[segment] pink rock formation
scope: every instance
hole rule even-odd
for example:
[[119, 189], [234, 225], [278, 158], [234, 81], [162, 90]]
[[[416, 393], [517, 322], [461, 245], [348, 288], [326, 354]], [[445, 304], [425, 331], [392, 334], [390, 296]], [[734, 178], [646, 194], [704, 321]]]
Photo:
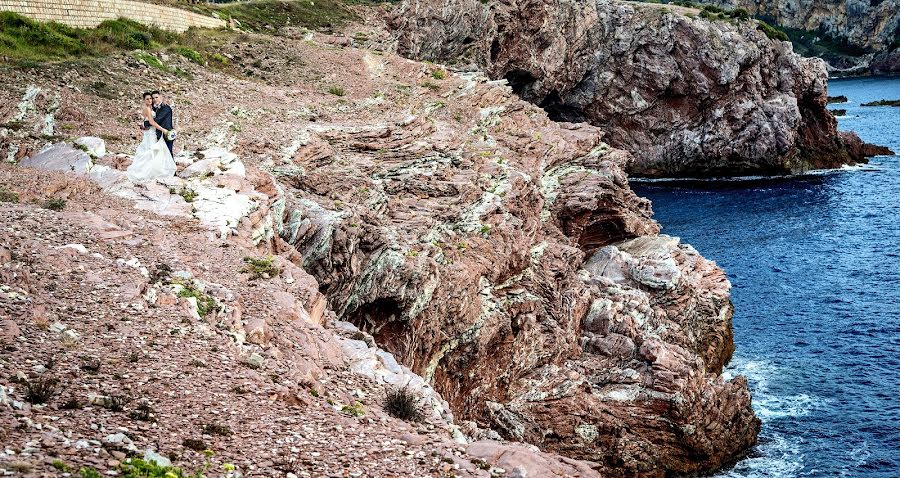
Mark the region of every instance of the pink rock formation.
[[827, 76], [823, 61], [794, 55], [790, 43], [768, 39], [754, 20], [730, 21], [697, 18], [698, 11], [681, 7], [611, 0], [579, 3], [560, 0], [529, 0], [511, 3], [484, 3], [474, 0], [429, 0], [404, 3], [393, 18], [400, 53], [414, 58], [448, 62], [470, 62], [486, 70], [492, 78], [505, 78], [523, 98], [544, 107], [556, 120], [587, 121], [603, 128], [611, 145], [631, 151], [636, 160], [628, 166], [629, 173], [650, 177], [785, 174], [866, 161], [852, 139], [837, 134], [835, 118], [825, 109]]
[[[508, 439], [527, 442], [570, 457], [594, 462], [604, 476], [658, 476], [714, 470], [754, 443], [759, 424], [750, 407], [750, 396], [743, 378], [726, 383], [718, 375], [732, 353], [730, 286], [721, 270], [675, 238], [659, 236], [648, 202], [634, 195], [622, 170], [631, 155], [601, 143], [602, 132], [591, 126], [554, 123], [538, 108], [520, 102], [508, 91], [470, 79], [448, 94], [445, 108], [389, 119], [384, 125], [315, 123], [302, 131], [303, 143], [293, 155], [294, 167], [306, 174], [280, 177], [288, 197], [280, 236], [303, 253], [305, 268], [316, 277], [334, 312], [371, 334], [379, 344], [434, 384], [469, 430], [492, 429]], [[473, 125], [461, 132], [456, 123]]]

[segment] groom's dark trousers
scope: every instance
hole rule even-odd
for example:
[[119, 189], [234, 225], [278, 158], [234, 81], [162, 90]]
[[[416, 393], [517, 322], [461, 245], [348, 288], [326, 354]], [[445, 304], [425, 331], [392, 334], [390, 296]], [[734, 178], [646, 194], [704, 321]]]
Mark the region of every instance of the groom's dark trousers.
[[[173, 112], [170, 106], [166, 104], [161, 104], [156, 111], [155, 121], [163, 128], [167, 130], [173, 130]], [[174, 158], [173, 146], [175, 142], [165, 139], [166, 145]], [[162, 131], [158, 130], [156, 132], [158, 141], [162, 135]]]

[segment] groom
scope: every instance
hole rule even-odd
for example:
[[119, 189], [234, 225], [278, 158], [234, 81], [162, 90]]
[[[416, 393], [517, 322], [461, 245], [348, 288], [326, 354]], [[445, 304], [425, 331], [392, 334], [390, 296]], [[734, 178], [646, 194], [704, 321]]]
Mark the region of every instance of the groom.
[[[170, 130], [173, 129], [173, 112], [171, 107], [164, 102], [164, 98], [159, 91], [152, 92], [153, 108], [156, 113], [155, 117], [155, 121], [159, 126], [156, 132], [157, 140]], [[175, 141], [171, 141], [167, 138], [165, 138], [165, 142], [171, 154], [174, 158], [173, 146]]]

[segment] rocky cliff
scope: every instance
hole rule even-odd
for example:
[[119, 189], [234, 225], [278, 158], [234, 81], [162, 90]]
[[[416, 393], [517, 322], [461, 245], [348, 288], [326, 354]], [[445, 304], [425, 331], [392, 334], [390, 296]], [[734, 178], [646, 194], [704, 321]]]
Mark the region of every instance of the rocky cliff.
[[[677, 238], [660, 235], [649, 202], [631, 192], [623, 169], [633, 156], [608, 144], [597, 126], [556, 122], [503, 84], [477, 74], [452, 74], [439, 66], [351, 46], [349, 38], [307, 33], [294, 38], [223, 34], [218, 51], [233, 63], [226, 73], [163, 54], [154, 57], [168, 69], [154, 69], [127, 53], [83, 64], [55, 63], [40, 69], [5, 67], [0, 76], [0, 152], [13, 164], [0, 173], [1, 190], [18, 194], [23, 204], [2, 204], [0, 264], [16, 289], [2, 298], [12, 340], [30, 344], [16, 347], [8, 366], [37, 380], [34, 354], [53, 356], [62, 337], [42, 327], [45, 309], [84, 340], [59, 355], [59, 373], [71, 394], [144, 394], [159, 413], [160, 425], [132, 424], [115, 411], [66, 411], [51, 403], [59, 432], [32, 448], [47, 420], [38, 408], [26, 406], [23, 387], [4, 380], [2, 392], [23, 406], [1, 416], [10, 441], [40, 460], [36, 468], [53, 473], [49, 457], [115, 471], [105, 428], [126, 427], [135, 447], [150, 447], [198, 469], [205, 457], [187, 446], [199, 438], [216, 449], [215, 467], [233, 464], [268, 475], [299, 468], [317, 477], [333, 469], [365, 470], [372, 476], [500, 475], [499, 466], [514, 476], [668, 476], [712, 471], [740, 456], [755, 442], [759, 427], [745, 379], [724, 380], [720, 372], [733, 353], [729, 283], [721, 269]], [[163, 84], [179, 114], [179, 176], [156, 184], [132, 185], [121, 175], [129, 157], [92, 151], [96, 159], [62, 143], [83, 135], [106, 136], [109, 151], [130, 151], [131, 113], [144, 83]], [[87, 391], [75, 387], [80, 355], [95, 355], [105, 346], [120, 368], [133, 347], [148, 348], [155, 360], [117, 379], [111, 366]], [[386, 415], [382, 399], [387, 384], [412, 387], [429, 413], [426, 423], [405, 425]], [[243, 257], [269, 257], [278, 270], [255, 276]], [[220, 307], [199, 317], [198, 298], [181, 297], [187, 284]], [[47, 196], [70, 201], [59, 216], [38, 208]], [[204, 423], [241, 427], [232, 438], [206, 433]], [[110, 288], [111, 292], [80, 301], [82, 282]], [[139, 269], [166, 262], [174, 271], [163, 279]], [[155, 383], [147, 374], [173, 380], [183, 396]], [[462, 428], [468, 444], [451, 442], [451, 420]], [[24, 256], [38, 238], [40, 255]], [[70, 309], [99, 311], [88, 319]]]
[[673, 6], [612, 1], [527, 0], [513, 3], [484, 3], [473, 0], [426, 0], [406, 2], [393, 18], [399, 51], [411, 57], [477, 65], [494, 78], [505, 79], [522, 97], [545, 108], [554, 120], [586, 121], [601, 127], [609, 144], [630, 151], [634, 158], [627, 171], [640, 176], [702, 176], [794, 173], [864, 161], [856, 135], [837, 133], [834, 117], [825, 109], [827, 75], [822, 60], [802, 58], [793, 53], [789, 43], [769, 39], [754, 21], [698, 19], [696, 10]]
[[[708, 3], [731, 9], [744, 8], [754, 16], [766, 18], [781, 26], [811, 32], [808, 36], [827, 39], [838, 46], [845, 46], [859, 55], [857, 72], [864, 72], [867, 67], [875, 74], [883, 74], [900, 71], [900, 60], [889, 60], [900, 56], [900, 0], [865, 1], [861, 0], [846, 1], [770, 0], [760, 1], [738, 0], [706, 0], [700, 3]], [[843, 61], [836, 59], [831, 62], [836, 69], [854, 69], [853, 60]]]
[[754, 443], [759, 424], [752, 411], [745, 380], [726, 382], [718, 375], [732, 353], [730, 285], [721, 270], [676, 238], [658, 236], [648, 203], [632, 194], [621, 168], [630, 160], [628, 153], [605, 146], [597, 127], [551, 122], [539, 108], [520, 102], [511, 92], [476, 77], [442, 80], [440, 99], [423, 102], [413, 115], [387, 116], [382, 124], [319, 121], [301, 129], [290, 159], [293, 172], [282, 177], [287, 197], [281, 237], [304, 255], [304, 267], [317, 278], [335, 313], [368, 333], [439, 389], [470, 436], [498, 437], [537, 444], [543, 449], [594, 462], [604, 476], [658, 476], [705, 471], [719, 467]]

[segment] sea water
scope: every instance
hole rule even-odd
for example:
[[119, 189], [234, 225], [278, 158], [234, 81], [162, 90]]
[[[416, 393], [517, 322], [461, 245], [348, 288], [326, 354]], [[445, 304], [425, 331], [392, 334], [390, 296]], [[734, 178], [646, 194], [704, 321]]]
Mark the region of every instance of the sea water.
[[[753, 394], [753, 407], [763, 423], [758, 445], [746, 458], [718, 477], [846, 477], [900, 478], [900, 156], [880, 156], [872, 159], [868, 167], [777, 180], [633, 183], [638, 194], [650, 198], [664, 233], [681, 237], [725, 269], [732, 284], [736, 351], [726, 375], [747, 375]], [[846, 95], [850, 102], [831, 106], [848, 111], [839, 121], [839, 129], [856, 131], [864, 140], [900, 151], [900, 107], [861, 107], [861, 103], [883, 99], [900, 99], [900, 77], [830, 80], [829, 95]]]

